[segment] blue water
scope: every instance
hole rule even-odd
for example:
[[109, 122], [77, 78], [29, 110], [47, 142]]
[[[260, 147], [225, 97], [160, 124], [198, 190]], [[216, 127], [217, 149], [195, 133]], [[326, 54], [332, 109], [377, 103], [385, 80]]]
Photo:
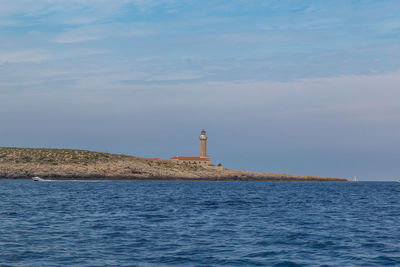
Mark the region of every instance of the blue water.
[[215, 266], [365, 266], [400, 265], [400, 183], [281, 183], [257, 182], [44, 182], [0, 180], [0, 266]]

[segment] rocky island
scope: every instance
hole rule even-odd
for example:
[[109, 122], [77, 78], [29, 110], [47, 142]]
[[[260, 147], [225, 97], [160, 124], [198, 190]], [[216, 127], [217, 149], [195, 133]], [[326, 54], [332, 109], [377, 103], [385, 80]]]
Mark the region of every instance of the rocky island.
[[30, 179], [35, 176], [39, 176], [45, 179], [74, 180], [177, 180], [230, 181], [302, 181], [312, 182], [316, 181], [331, 182], [346, 182], [346, 179], [316, 176], [267, 173], [259, 173], [236, 170], [226, 169], [219, 166], [204, 166], [196, 164], [186, 163], [180, 163], [170, 160], [154, 159], [150, 159], [124, 155], [104, 153], [81, 150], [62, 149], [26, 148], [6, 148], [0, 148], [0, 179]]

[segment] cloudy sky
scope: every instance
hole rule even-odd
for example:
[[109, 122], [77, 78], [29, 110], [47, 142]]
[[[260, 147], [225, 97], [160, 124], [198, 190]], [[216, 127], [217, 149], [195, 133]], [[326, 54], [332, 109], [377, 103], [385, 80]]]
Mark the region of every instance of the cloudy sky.
[[322, 175], [334, 177], [356, 177], [360, 180], [395, 180], [400, 176], [400, 4], [397, 0], [251, 0], [186, 0], [0, 0], [0, 146], [75, 148], [151, 157], [191, 156], [199, 153], [199, 135], [202, 128], [206, 129], [209, 137], [208, 151], [214, 163], [223, 163], [225, 167], [256, 171]]

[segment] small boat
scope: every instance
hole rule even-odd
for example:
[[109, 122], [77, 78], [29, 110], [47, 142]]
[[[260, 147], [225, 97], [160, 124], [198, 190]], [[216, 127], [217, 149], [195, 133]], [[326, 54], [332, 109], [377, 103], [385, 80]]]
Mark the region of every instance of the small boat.
[[45, 181], [45, 180], [38, 176], [36, 176], [31, 178], [33, 179], [31, 180], [36, 181]]
[[357, 179], [355, 175], [353, 179], [351, 182], [357, 182]]

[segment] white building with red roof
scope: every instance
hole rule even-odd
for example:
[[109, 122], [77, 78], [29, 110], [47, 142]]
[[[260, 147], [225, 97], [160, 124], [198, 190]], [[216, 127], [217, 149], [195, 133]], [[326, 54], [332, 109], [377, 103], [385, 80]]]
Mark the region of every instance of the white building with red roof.
[[170, 160], [175, 161], [181, 163], [185, 163], [198, 164], [202, 165], [207, 166], [211, 164], [210, 159], [207, 155], [206, 149], [207, 147], [207, 140], [206, 131], [202, 130], [200, 137], [200, 157], [190, 157], [176, 156], [171, 158]]

